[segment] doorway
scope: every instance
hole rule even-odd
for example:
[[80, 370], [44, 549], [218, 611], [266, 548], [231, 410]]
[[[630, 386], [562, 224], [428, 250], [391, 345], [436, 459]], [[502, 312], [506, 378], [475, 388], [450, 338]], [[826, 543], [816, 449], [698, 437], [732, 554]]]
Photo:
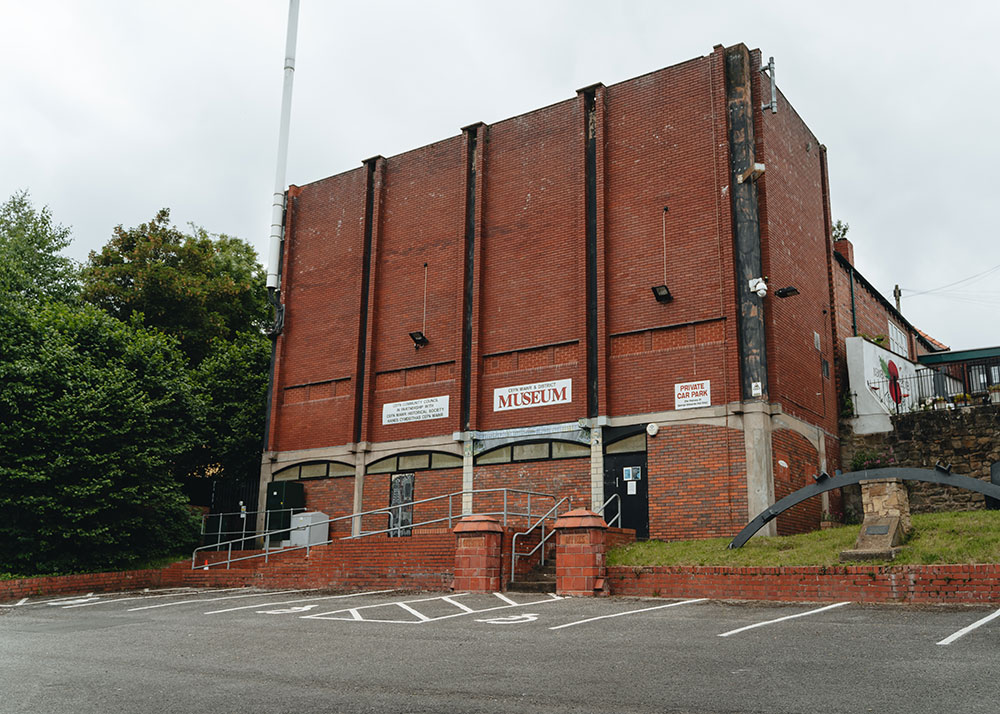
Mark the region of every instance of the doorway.
[[648, 476], [647, 467], [647, 456], [645, 450], [625, 453], [607, 453], [604, 457], [604, 494], [606, 500], [614, 494], [618, 494], [618, 501], [609, 504], [605, 512], [605, 520], [609, 521], [616, 516], [621, 505], [621, 518], [620, 527], [635, 529], [637, 539], [645, 540], [649, 538]]

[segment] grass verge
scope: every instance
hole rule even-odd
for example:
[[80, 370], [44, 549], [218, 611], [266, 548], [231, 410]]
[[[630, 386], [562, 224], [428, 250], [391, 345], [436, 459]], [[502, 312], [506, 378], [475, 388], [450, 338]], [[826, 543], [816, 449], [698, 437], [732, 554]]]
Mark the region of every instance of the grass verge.
[[[753, 567], [800, 566], [828, 566], [840, 564], [839, 552], [852, 548], [861, 526], [854, 525], [790, 536], [753, 538], [740, 549], [730, 550], [726, 547], [732, 538], [719, 538], [695, 541], [652, 541], [636, 543], [609, 550], [607, 564], [631, 566], [686, 565]], [[912, 516], [914, 531], [894, 561], [866, 561], [867, 564], [882, 564], [987, 563], [1000, 562], [1000, 511], [980, 511], [921, 514]]]

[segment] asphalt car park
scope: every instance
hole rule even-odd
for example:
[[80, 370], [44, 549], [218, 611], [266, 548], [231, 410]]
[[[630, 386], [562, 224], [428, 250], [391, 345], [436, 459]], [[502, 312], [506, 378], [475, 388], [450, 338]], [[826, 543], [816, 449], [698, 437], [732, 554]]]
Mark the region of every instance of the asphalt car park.
[[742, 603], [702, 599], [680, 600], [624, 598], [586, 599], [522, 593], [409, 593], [387, 590], [335, 593], [301, 589], [279, 591], [172, 589], [29, 599], [0, 605], [0, 712], [511, 712], [938, 712], [945, 708], [965, 712], [996, 712], [1000, 698], [1000, 611], [989, 608], [862, 606], [855, 603]]

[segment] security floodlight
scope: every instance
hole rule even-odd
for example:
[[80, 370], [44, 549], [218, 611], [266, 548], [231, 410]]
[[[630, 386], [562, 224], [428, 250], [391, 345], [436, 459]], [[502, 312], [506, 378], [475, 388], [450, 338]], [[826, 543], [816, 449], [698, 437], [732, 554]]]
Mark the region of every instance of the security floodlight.
[[658, 285], [651, 288], [655, 298], [658, 302], [663, 303], [670, 302], [673, 298], [667, 286], [664, 284], [662, 285]]
[[429, 344], [429, 341], [422, 331], [415, 331], [409, 333], [410, 338], [413, 340], [415, 349], [418, 349], [423, 346]]

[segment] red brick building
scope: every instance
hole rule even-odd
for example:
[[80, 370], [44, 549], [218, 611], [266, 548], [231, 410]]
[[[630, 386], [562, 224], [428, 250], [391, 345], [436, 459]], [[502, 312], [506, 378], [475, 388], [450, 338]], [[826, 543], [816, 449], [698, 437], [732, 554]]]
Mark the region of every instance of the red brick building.
[[[599, 509], [614, 492], [622, 498], [626, 526], [663, 539], [732, 535], [760, 510], [838, 464], [834, 288], [844, 272], [833, 255], [825, 149], [780, 92], [773, 89], [758, 52], [738, 45], [624, 82], [583, 88], [571, 99], [491, 125], [473, 124], [454, 137], [391, 158], [368, 158], [360, 168], [288, 190], [280, 295], [286, 313], [276, 344], [261, 492], [271, 480], [302, 479], [309, 507], [334, 516], [389, 507], [392, 491], [419, 499], [457, 491], [506, 487], [571, 497], [574, 506]], [[815, 528], [822, 505], [808, 502], [776, 519], [779, 533]], [[446, 501], [417, 507], [416, 520], [449, 515]], [[463, 510], [486, 510], [491, 495], [465, 496]]]

